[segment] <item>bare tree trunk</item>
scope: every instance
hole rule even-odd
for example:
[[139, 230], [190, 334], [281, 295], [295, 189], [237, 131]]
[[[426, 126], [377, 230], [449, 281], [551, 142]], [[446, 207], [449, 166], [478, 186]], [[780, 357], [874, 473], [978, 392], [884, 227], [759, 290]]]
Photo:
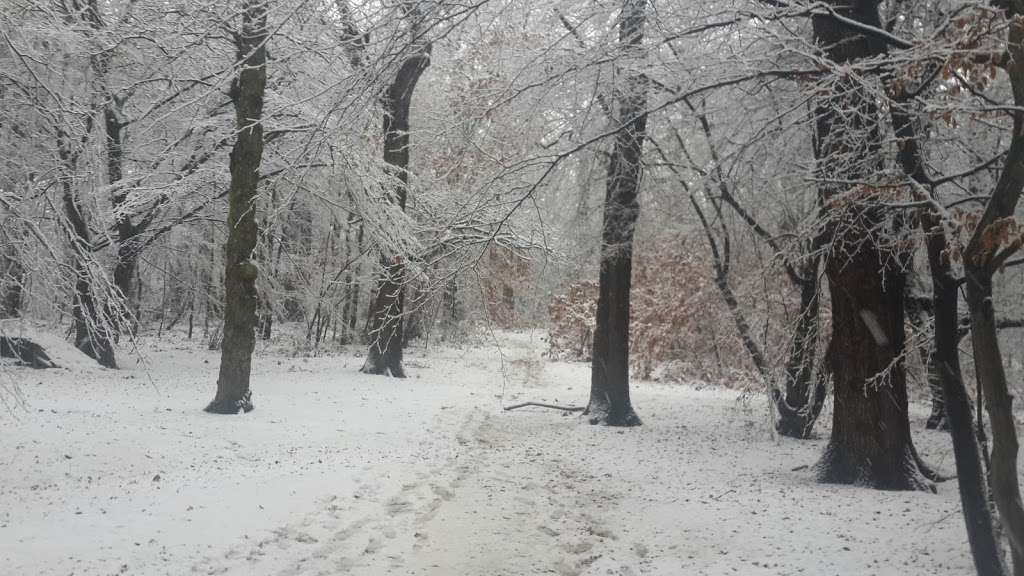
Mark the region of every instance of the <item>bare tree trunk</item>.
[[[349, 250], [350, 267], [346, 272], [346, 285], [348, 292], [346, 296], [342, 317], [343, 344], [354, 342], [358, 336], [359, 311], [362, 287], [361, 276], [361, 255], [363, 251], [364, 228], [362, 219], [354, 212], [350, 212], [346, 228], [346, 246]], [[350, 64], [357, 69], [364, 67], [364, 53], [370, 35], [362, 33], [357, 27], [347, 0], [334, 0], [339, 17], [342, 41], [348, 53]], [[352, 197], [350, 192], [347, 199], [352, 203]], [[356, 243], [351, 242], [354, 234]]]
[[796, 325], [785, 368], [786, 385], [784, 394], [773, 387], [773, 400], [780, 419], [775, 423], [778, 434], [793, 438], [806, 439], [810, 437], [814, 425], [823, 407], [827, 392], [827, 380], [829, 373], [826, 368], [816, 375], [814, 370], [817, 351], [820, 301], [817, 273], [819, 265], [818, 256], [813, 256], [811, 264], [805, 267], [799, 282], [801, 301]]
[[[805, 439], [809, 437], [823, 406], [827, 392], [826, 382], [829, 375], [826, 369], [815, 375], [820, 305], [818, 279], [820, 257], [816, 255], [820, 236], [810, 243], [807, 257], [810, 261], [801, 270], [792, 263], [785, 263], [785, 270], [791, 282], [800, 290], [801, 302], [793, 339], [789, 347], [785, 373], [785, 394], [772, 383], [769, 368], [763, 354], [751, 336], [749, 324], [743, 315], [728, 283], [729, 251], [728, 235], [718, 201], [709, 193], [708, 198], [714, 207], [725, 235], [720, 256], [710, 225], [692, 196], [691, 201], [700, 219], [712, 249], [713, 262], [716, 270], [716, 282], [731, 313], [745, 347], [768, 387], [779, 416], [775, 429], [783, 436]], [[750, 228], [780, 256], [783, 252], [772, 234], [757, 222], [755, 218], [740, 205], [727, 183], [713, 138], [711, 125], [706, 114], [684, 100], [690, 109], [695, 113], [706, 139], [711, 157], [714, 162], [713, 175], [716, 180], [720, 199], [730, 206]], [[684, 178], [679, 181], [686, 189], [690, 188]], [[681, 144], [683, 140], [677, 131], [676, 138]]]
[[404, 266], [399, 262], [390, 262], [386, 259], [381, 259], [381, 265], [384, 269], [378, 278], [375, 297], [370, 304], [370, 314], [367, 330], [367, 337], [370, 343], [367, 357], [360, 371], [367, 374], [388, 375], [398, 378], [406, 378], [403, 363], [404, 329]]
[[[906, 253], [881, 228], [888, 215], [872, 190], [849, 202], [830, 202], [849, 187], [822, 183], [820, 187], [830, 249], [825, 267], [832, 301], [832, 337], [827, 357], [834, 380], [835, 407], [830, 441], [817, 467], [820, 482], [860, 484], [882, 489], [919, 490], [931, 488], [923, 474], [910, 435], [905, 370], [902, 358], [905, 346], [904, 303]], [[860, 181], [878, 169], [881, 155], [878, 107], [869, 91], [851, 78], [836, 78], [834, 91], [818, 100], [815, 150], [822, 182]], [[831, 61], [842, 64], [881, 54], [885, 46], [824, 15], [813, 17], [814, 38]], [[875, 27], [880, 27], [876, 0], [836, 1], [828, 2], [839, 15]], [[900, 224], [897, 218], [892, 219], [898, 233]]]
[[346, 231], [346, 245], [348, 249], [348, 261], [352, 263], [346, 271], [345, 282], [347, 293], [344, 300], [344, 307], [341, 320], [343, 336], [342, 343], [347, 344], [355, 342], [358, 336], [358, 324], [361, 290], [361, 256], [363, 249], [363, 238], [364, 232], [362, 222], [354, 215], [349, 219]]
[[[586, 412], [590, 423], [617, 426], [634, 426], [642, 424], [632, 406], [629, 394], [629, 369], [630, 297], [634, 230], [639, 213], [638, 191], [641, 179], [643, 146], [646, 133], [646, 79], [639, 73], [628, 73], [623, 80], [623, 90], [619, 97], [619, 127], [609, 162], [603, 220], [599, 289], [593, 350], [590, 399]], [[644, 26], [646, 17], [646, 0], [624, 0], [619, 22], [619, 45], [625, 57], [632, 58], [642, 55]]]
[[260, 307], [262, 311], [258, 317], [260, 338], [265, 341], [271, 340], [273, 330], [274, 310], [265, 294], [259, 300]]
[[953, 273], [949, 260], [947, 243], [940, 219], [934, 215], [928, 218], [927, 250], [933, 279], [934, 293], [935, 328], [933, 354], [944, 400], [943, 413], [947, 419], [953, 444], [961, 503], [974, 562], [979, 575], [999, 576], [1006, 573], [999, 542], [989, 504], [988, 486], [973, 418], [969, 395], [963, 381], [958, 348], [958, 283]]
[[101, 365], [108, 368], [117, 368], [114, 350], [108, 322], [102, 315], [101, 307], [97, 305], [94, 295], [90, 273], [87, 266], [82, 261], [77, 261], [73, 267], [76, 275], [73, 310], [73, 316], [75, 323], [75, 342], [78, 349], [96, 360]]
[[[114, 195], [113, 201], [116, 217], [115, 229], [117, 233], [116, 244], [116, 258], [113, 274], [113, 282], [123, 298], [121, 309], [126, 317], [117, 322], [117, 326], [127, 325], [133, 334], [137, 329], [137, 318], [132, 317], [139, 304], [139, 295], [136, 285], [138, 258], [141, 246], [136, 237], [142, 232], [141, 227], [134, 224], [130, 214], [123, 213], [127, 200], [127, 195], [122, 192]], [[111, 94], [104, 110], [108, 183], [114, 185], [123, 178], [124, 132], [126, 125], [121, 119], [120, 102]]]
[[[929, 427], [937, 427], [944, 420], [951, 434], [963, 513], [974, 563], [979, 576], [1001, 576], [1006, 574], [998, 537], [989, 504], [988, 486], [968, 393], [963, 380], [958, 347], [959, 340], [958, 285], [949, 256], [949, 248], [940, 213], [930, 209], [920, 213], [920, 226], [924, 233], [934, 294], [930, 305], [919, 303], [917, 307], [932, 314], [934, 329], [931, 345], [927, 347], [927, 376], [933, 399], [932, 413], [928, 421]], [[905, 174], [934, 200], [935, 194], [933, 183], [925, 170], [921, 138], [911, 112], [909, 99], [902, 91], [898, 91], [896, 101], [890, 106], [890, 117], [899, 146], [898, 159]]]
[[[936, 346], [936, 339], [933, 326], [932, 336], [929, 340], [920, 342], [919, 353], [925, 368], [925, 376], [931, 399], [931, 407], [929, 416], [926, 421], [926, 429], [936, 429], [949, 430], [949, 425], [945, 410], [945, 397], [943, 389], [941, 370], [944, 357], [938, 354]], [[916, 330], [923, 333], [927, 331], [929, 323], [934, 324], [934, 297], [929, 299], [926, 307], [922, 307], [921, 297], [911, 295], [908, 299], [908, 313], [910, 321]], [[936, 280], [933, 276], [933, 286]]]
[[931, 342], [922, 345], [922, 357], [925, 362], [925, 376], [928, 381], [928, 391], [932, 398], [932, 410], [925, 422], [925, 428], [931, 430], [938, 429], [949, 430], [949, 420], [946, 416], [946, 397], [942, 383], [942, 357], [939, 353], [933, 337]]
[[[27, 279], [27, 275], [16, 247], [12, 246], [0, 246], [0, 319], [11, 318], [16, 318], [20, 316], [22, 306], [24, 286]], [[6, 238], [5, 230], [0, 230], [0, 234], [9, 242], [11, 238]]]
[[[119, 338], [122, 327], [127, 326], [134, 333], [137, 329], [137, 318], [131, 317], [139, 306], [139, 296], [136, 286], [138, 257], [143, 247], [137, 237], [148, 227], [149, 219], [135, 225], [127, 207], [128, 195], [123, 191], [116, 191], [111, 199], [116, 217], [115, 232], [116, 259], [113, 274], [114, 284], [121, 296], [121, 302], [108, 301], [104, 312], [111, 318], [115, 339]], [[95, 72], [103, 100], [102, 110], [108, 184], [115, 185], [123, 179], [126, 132], [128, 124], [123, 115], [125, 100], [113, 91], [109, 83], [108, 74], [113, 53], [109, 50], [94, 53], [90, 58], [91, 65]], [[96, 0], [91, 0], [82, 14], [86, 22], [93, 31], [98, 32], [106, 27]]]
[[888, 264], [882, 255], [862, 245], [853, 258], [833, 255], [827, 265], [832, 297], [833, 335], [827, 359], [835, 379], [835, 406], [831, 439], [819, 465], [819, 478], [825, 482], [865, 484], [876, 488], [904, 490], [929, 488], [918, 465], [909, 430], [905, 373], [900, 356], [904, 347], [903, 306], [903, 277], [898, 267]]
[[729, 233], [725, 226], [721, 211], [716, 200], [711, 199], [709, 194], [709, 200], [716, 210], [718, 221], [722, 223], [723, 237], [721, 250], [709, 221], [697, 200], [691, 195], [690, 201], [701, 223], [712, 254], [712, 262], [715, 272], [715, 283], [729, 311], [741, 340], [748, 352], [757, 370], [766, 383], [771, 377], [768, 361], [764, 356], [760, 347], [752, 336], [750, 326], [729, 283], [729, 270], [731, 262]]
[[[405, 289], [405, 267], [399, 256], [392, 258], [381, 257], [382, 268], [370, 306], [367, 330], [369, 350], [361, 372], [369, 374], [388, 375], [402, 379], [406, 376], [403, 364]], [[393, 201], [404, 210], [407, 196], [409, 161], [409, 111], [414, 90], [420, 78], [430, 63], [431, 44], [424, 44], [412, 53], [402, 64], [384, 97], [384, 160], [395, 180]]]
[[[931, 330], [931, 338], [919, 341], [918, 352], [925, 371], [925, 376], [931, 399], [931, 409], [926, 424], [926, 429], [949, 429], [945, 411], [945, 401], [942, 382], [941, 369], [943, 358], [937, 355], [933, 324], [934, 314], [934, 298], [911, 294], [908, 289], [906, 306], [908, 319], [916, 332], [924, 334]], [[924, 186], [931, 186], [922, 169], [920, 173], [925, 180], [916, 180]], [[921, 223], [923, 231], [927, 234], [927, 220], [922, 216]], [[902, 114], [893, 110], [894, 125], [897, 125], [896, 117]], [[932, 279], [934, 286], [935, 282], [934, 275]]]
[[1017, 460], [1019, 448], [1016, 425], [1012, 407], [1013, 395], [1009, 389], [997, 332], [998, 328], [993, 301], [993, 276], [1007, 259], [1020, 248], [1020, 240], [1002, 240], [1001, 228], [1014, 216], [1024, 184], [1024, 101], [1024, 16], [1020, 2], [1008, 3], [1007, 71], [1010, 79], [1014, 100], [1012, 139], [1001, 175], [963, 254], [968, 308], [970, 313], [975, 370], [991, 425], [992, 446], [990, 476], [993, 495], [1005, 535], [1009, 539], [1014, 575], [1024, 575], [1024, 511], [1019, 484]]
[[250, 386], [251, 358], [255, 345], [255, 328], [257, 300], [256, 281], [259, 269], [251, 259], [256, 248], [258, 231], [255, 212], [261, 159], [264, 145], [262, 119], [266, 75], [267, 5], [265, 0], [246, 0], [242, 15], [242, 30], [236, 37], [237, 58], [240, 68], [239, 76], [232, 84], [231, 96], [235, 106], [238, 134], [230, 158], [231, 182], [229, 193], [228, 234], [225, 271], [226, 305], [221, 361], [216, 396], [206, 408], [208, 412], [230, 414], [253, 410]]
[[72, 180], [76, 164], [76, 154], [70, 150], [71, 144], [62, 132], [59, 136], [58, 149], [64, 168], [67, 172], [61, 179], [63, 206], [68, 223], [74, 261], [72, 268], [75, 274], [75, 282], [72, 314], [74, 321], [76, 347], [83, 352], [96, 360], [104, 367], [117, 368], [113, 345], [113, 337], [110, 319], [106, 317], [103, 306], [98, 305], [91, 273], [88, 265], [92, 248], [92, 235], [78, 201]]
[[[57, 129], [58, 152], [64, 172], [61, 179], [63, 208], [69, 225], [74, 262], [72, 267], [76, 275], [73, 302], [73, 312], [76, 347], [106, 367], [116, 368], [113, 344], [116, 334], [116, 320], [108, 315], [109, 308], [98, 301], [89, 265], [93, 249], [92, 234], [74, 188], [73, 181], [79, 154], [69, 135], [62, 127]], [[83, 6], [80, 14], [86, 24], [98, 30], [102, 25], [98, 4], [95, 0], [91, 0]], [[109, 61], [110, 52], [101, 52], [90, 56], [90, 63], [98, 77], [104, 75]], [[85, 144], [93, 129], [94, 118], [91, 114], [87, 119], [80, 145]]]
[[1009, 390], [996, 329], [991, 272], [967, 265], [967, 300], [971, 318], [971, 331], [976, 375], [984, 390], [985, 407], [989, 415], [992, 432], [991, 481], [993, 494], [1006, 535], [1010, 541], [1015, 575], [1024, 571], [1024, 506], [1022, 506], [1017, 468], [1017, 457], [1019, 449], [1015, 421], [1012, 411], [1013, 395]]

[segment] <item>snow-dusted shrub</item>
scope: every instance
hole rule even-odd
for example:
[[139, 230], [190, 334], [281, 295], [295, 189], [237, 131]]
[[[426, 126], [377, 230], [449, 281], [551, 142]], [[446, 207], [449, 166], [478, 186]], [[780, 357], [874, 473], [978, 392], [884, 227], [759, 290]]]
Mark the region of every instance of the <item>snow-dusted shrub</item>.
[[554, 298], [549, 306], [550, 325], [549, 330], [549, 357], [553, 359], [581, 361], [589, 361], [592, 355], [593, 333], [595, 323], [598, 286], [596, 282], [583, 281], [570, 285], [566, 294]]
[[498, 246], [492, 246], [479, 267], [484, 303], [489, 319], [498, 326], [504, 328], [512, 328], [519, 324], [519, 310], [521, 306], [522, 294], [525, 290], [525, 280], [529, 274], [530, 262], [514, 251]]

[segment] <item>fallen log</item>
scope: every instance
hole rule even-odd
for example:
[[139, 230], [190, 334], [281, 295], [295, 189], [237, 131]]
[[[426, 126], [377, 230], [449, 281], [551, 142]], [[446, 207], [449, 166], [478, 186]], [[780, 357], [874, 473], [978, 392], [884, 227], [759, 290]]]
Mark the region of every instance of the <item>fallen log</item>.
[[23, 365], [38, 369], [57, 368], [56, 364], [51, 360], [43, 347], [27, 338], [0, 336], [0, 357], [14, 359], [18, 365]]

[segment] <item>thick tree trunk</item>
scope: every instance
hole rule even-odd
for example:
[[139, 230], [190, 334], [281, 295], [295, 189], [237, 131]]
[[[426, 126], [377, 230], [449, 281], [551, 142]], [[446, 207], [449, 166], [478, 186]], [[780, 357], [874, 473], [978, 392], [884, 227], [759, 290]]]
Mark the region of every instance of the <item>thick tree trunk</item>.
[[230, 158], [231, 182], [229, 192], [228, 235], [225, 270], [226, 306], [221, 360], [216, 396], [206, 408], [207, 412], [232, 414], [253, 409], [250, 387], [251, 357], [254, 349], [257, 300], [256, 281], [259, 269], [251, 259], [256, 248], [258, 231], [255, 212], [261, 159], [264, 145], [262, 119], [266, 74], [267, 6], [265, 0], [246, 0], [242, 16], [242, 30], [236, 38], [237, 56], [240, 66], [238, 78], [233, 82], [231, 94], [235, 106], [238, 134]]
[[[899, 233], [900, 220], [885, 212], [879, 192], [866, 187], [853, 197], [836, 198], [850, 189], [832, 182], [862, 181], [880, 167], [881, 148], [879, 130], [880, 112], [872, 94], [854, 78], [838, 77], [831, 93], [818, 100], [815, 150], [822, 182], [820, 189], [830, 249], [825, 265], [832, 303], [832, 337], [827, 359], [834, 382], [835, 406], [831, 439], [817, 467], [820, 482], [859, 484], [882, 489], [919, 490], [931, 487], [921, 472], [910, 434], [903, 355], [905, 342], [904, 325], [905, 254], [888, 234]], [[885, 47], [824, 15], [813, 18], [815, 40], [830, 59], [840, 65], [881, 54]], [[876, 0], [834, 1], [828, 3], [843, 16], [874, 27], [880, 27]]]
[[380, 263], [383, 269], [377, 282], [376, 293], [370, 304], [370, 315], [368, 323], [367, 336], [370, 343], [368, 354], [361, 371], [368, 374], [389, 375], [398, 378], [406, 378], [403, 363], [404, 325], [404, 266], [400, 263], [393, 263], [383, 258]]
[[74, 296], [73, 313], [75, 332], [75, 343], [77, 348], [97, 361], [102, 366], [116, 369], [117, 367], [109, 319], [105, 318], [95, 300], [92, 282], [87, 265], [79, 259], [81, 255], [76, 255], [76, 262], [74, 266], [76, 277]]
[[123, 300], [120, 305], [121, 313], [121, 318], [117, 325], [122, 328], [126, 326], [131, 333], [137, 332], [138, 326], [137, 311], [140, 305], [138, 285], [138, 254], [132, 241], [123, 241], [119, 239], [117, 245], [117, 260], [114, 265], [113, 276], [113, 282]]
[[[76, 275], [73, 299], [73, 312], [76, 347], [95, 359], [102, 365], [111, 368], [116, 368], [113, 344], [116, 334], [116, 320], [109, 315], [109, 307], [98, 302], [89, 266], [93, 248], [92, 235], [74, 189], [73, 179], [77, 164], [78, 154], [68, 134], [58, 128], [58, 153], [66, 172], [61, 179], [65, 215], [68, 221], [74, 260], [72, 267]], [[95, 1], [84, 5], [81, 15], [86, 24], [97, 30], [102, 27], [100, 12]], [[98, 78], [105, 75], [109, 64], [110, 52], [97, 52], [90, 57], [90, 63]], [[86, 137], [81, 140], [84, 145], [93, 126], [93, 116], [86, 121]]]
[[105, 367], [117, 368], [113, 345], [112, 322], [105, 314], [103, 306], [98, 305], [92, 278], [88, 263], [91, 256], [92, 244], [90, 229], [76, 197], [72, 177], [76, 163], [75, 154], [70, 151], [68, 141], [61, 135], [59, 146], [59, 153], [65, 168], [68, 172], [61, 180], [63, 205], [68, 224], [74, 262], [72, 267], [75, 274], [75, 284], [73, 297], [72, 314], [74, 321], [76, 347]]
[[[369, 374], [386, 375], [401, 378], [406, 376], [402, 362], [404, 341], [405, 266], [399, 255], [392, 258], [381, 257], [382, 271], [377, 282], [375, 294], [370, 303], [367, 337], [369, 341], [369, 350], [361, 372]], [[422, 46], [404, 61], [384, 97], [384, 159], [395, 182], [392, 201], [404, 210], [407, 196], [409, 161], [409, 111], [414, 90], [420, 78], [430, 63], [430, 44]]]
[[904, 347], [903, 304], [903, 275], [898, 264], [891, 265], [890, 255], [884, 255], [862, 243], [853, 255], [843, 258], [832, 254], [826, 265], [832, 300], [833, 333], [827, 359], [835, 380], [835, 406], [831, 439], [818, 466], [819, 479], [824, 482], [860, 484], [882, 489], [907, 490], [927, 489], [928, 485], [919, 468], [910, 435], [905, 374], [900, 356]]
[[[634, 229], [639, 213], [638, 193], [642, 172], [642, 155], [646, 129], [646, 80], [641, 74], [631, 73], [624, 78], [623, 91], [619, 98], [619, 126], [609, 164], [604, 207], [599, 288], [593, 350], [590, 400], [586, 412], [590, 423], [617, 426], [634, 426], [642, 424], [631, 404], [629, 390], [630, 294]], [[631, 58], [641, 55], [645, 20], [645, 0], [624, 0], [619, 23], [619, 45], [625, 56]]]

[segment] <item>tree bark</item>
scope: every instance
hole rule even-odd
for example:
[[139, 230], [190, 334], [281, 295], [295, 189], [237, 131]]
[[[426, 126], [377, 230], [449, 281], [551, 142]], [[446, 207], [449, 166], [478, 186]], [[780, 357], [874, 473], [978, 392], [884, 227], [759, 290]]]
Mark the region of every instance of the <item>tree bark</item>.
[[833, 254], [826, 265], [832, 299], [833, 333], [827, 359], [835, 380], [835, 405], [831, 440], [818, 466], [819, 479], [823, 482], [861, 484], [881, 489], [916, 490], [929, 488], [919, 468], [910, 435], [905, 374], [900, 356], [904, 347], [903, 306], [903, 277], [899, 264], [893, 265], [874, 249], [862, 244], [854, 255], [840, 258]]
[[[368, 374], [389, 375], [399, 378], [406, 377], [403, 362], [405, 285], [405, 267], [399, 255], [392, 258], [381, 257], [382, 270], [378, 278], [375, 294], [370, 303], [367, 337], [370, 343], [367, 357], [361, 371]], [[429, 43], [420, 46], [403, 62], [384, 97], [384, 160], [394, 181], [393, 194], [391, 200], [404, 210], [407, 196], [409, 167], [409, 112], [414, 90], [420, 78], [429, 65], [431, 48]]]
[[927, 251], [932, 274], [934, 290], [935, 329], [933, 350], [936, 372], [942, 387], [943, 409], [952, 439], [962, 508], [973, 558], [978, 574], [998, 576], [1006, 573], [998, 538], [989, 505], [988, 485], [974, 425], [970, 399], [963, 381], [958, 348], [958, 284], [949, 262], [947, 241], [937, 214], [927, 216]]
[[816, 376], [814, 368], [817, 348], [820, 302], [818, 283], [819, 258], [813, 255], [812, 262], [802, 272], [799, 284], [801, 299], [800, 309], [785, 369], [786, 384], [784, 397], [781, 391], [773, 388], [773, 400], [780, 418], [776, 423], [776, 431], [783, 436], [801, 439], [810, 438], [813, 427], [823, 407], [827, 392], [828, 371], [824, 370]]
[[[128, 194], [121, 192], [115, 194], [112, 201], [116, 217], [115, 227], [116, 235], [116, 258], [113, 273], [113, 281], [121, 296], [121, 320], [116, 323], [118, 327], [127, 326], [133, 334], [137, 329], [137, 319], [133, 315], [139, 304], [136, 286], [136, 277], [138, 258], [141, 247], [136, 237], [141, 233], [143, 227], [134, 224], [130, 214], [124, 213]], [[114, 185], [123, 179], [124, 145], [126, 124], [122, 121], [121, 102], [112, 93], [107, 96], [108, 101], [104, 108], [104, 121], [106, 140], [107, 168], [108, 183]]]
[[[862, 181], [880, 168], [881, 150], [878, 107], [868, 90], [846, 74], [835, 79], [835, 89], [818, 100], [815, 150], [819, 165], [820, 189], [830, 251], [825, 264], [832, 304], [832, 337], [826, 359], [834, 379], [835, 407], [830, 441], [816, 469], [821, 482], [865, 485], [879, 489], [918, 490], [931, 488], [920, 468], [910, 434], [905, 371], [902, 359], [905, 344], [904, 303], [906, 254], [882, 227], [887, 220], [897, 234], [902, 225], [897, 217], [886, 213], [878, 191], [865, 187], [844, 197], [850, 187], [830, 182]], [[862, 35], [826, 16], [814, 16], [812, 23], [816, 42], [833, 62], [842, 65], [885, 52], [879, 41]], [[867, 25], [880, 27], [876, 0], [836, 1], [828, 2], [838, 14]]]
[[[918, 352], [925, 370], [925, 376], [931, 398], [931, 412], [926, 422], [926, 429], [935, 429], [948, 430], [949, 427], [945, 412], [945, 401], [942, 382], [941, 369], [943, 358], [937, 354], [933, 325], [935, 301], [933, 297], [928, 297], [912, 294], [908, 291], [906, 303], [908, 319], [916, 331], [923, 334], [932, 326], [932, 338], [918, 342]], [[925, 216], [920, 216], [922, 230], [926, 235], [931, 221]], [[922, 188], [931, 187], [931, 183], [921, 170], [924, 179], [920, 180], [914, 176], [914, 180], [922, 184]], [[894, 126], [898, 124], [897, 117], [904, 114], [893, 110], [892, 114]], [[899, 136], [899, 128], [896, 135], [904, 140], [916, 136]], [[932, 281], [934, 287], [935, 281], [934, 275]], [[915, 132], [910, 130], [910, 135]]]
[[992, 445], [990, 475], [992, 492], [1005, 534], [1010, 544], [1014, 575], [1024, 575], [1024, 510], [1019, 485], [1017, 461], [1019, 447], [1015, 420], [1012, 407], [1013, 395], [1009, 389], [998, 338], [993, 297], [993, 277], [1008, 257], [1020, 248], [1020, 240], [1010, 240], [1008, 244], [1001, 238], [1000, 227], [1013, 217], [1024, 185], [1024, 102], [1024, 6], [1017, 1], [1008, 3], [1008, 57], [1006, 67], [1012, 88], [1014, 104], [1012, 138], [1002, 173], [963, 254], [968, 308], [970, 312], [975, 371], [990, 420]]
[[[25, 269], [21, 262], [21, 257], [16, 247], [12, 246], [0, 247], [0, 262], [0, 319], [20, 317], [23, 300], [24, 287], [27, 277]], [[4, 238], [9, 242], [10, 238]]]
[[[585, 412], [591, 424], [618, 426], [634, 426], [642, 424], [632, 406], [629, 393], [629, 371], [630, 297], [634, 230], [639, 213], [638, 192], [642, 174], [642, 157], [646, 128], [646, 79], [640, 74], [631, 72], [625, 76], [618, 104], [620, 127], [616, 135], [609, 163], [604, 206], [599, 287], [593, 349], [590, 400]], [[619, 43], [624, 56], [631, 58], [641, 56], [643, 51], [643, 36], [646, 17], [646, 0], [624, 0], [619, 23]]]
[[699, 202], [691, 194], [690, 202], [700, 221], [710, 248], [712, 257], [712, 262], [715, 272], [715, 284], [732, 317], [741, 341], [748, 352], [759, 374], [766, 382], [770, 381], [771, 375], [767, 360], [752, 335], [750, 326], [729, 283], [730, 253], [730, 243], [727, 229], [718, 202], [707, 195], [709, 201], [714, 207], [723, 232], [723, 237], [721, 249], [716, 239], [711, 225], [700, 206]]
[[[110, 300], [106, 303], [105, 312], [112, 321], [112, 329], [115, 340], [120, 336], [120, 331], [126, 326], [134, 333], [137, 329], [137, 317], [133, 316], [139, 305], [136, 283], [138, 258], [143, 247], [137, 237], [148, 225], [148, 219], [136, 225], [127, 209], [128, 194], [123, 191], [116, 191], [111, 198], [115, 216], [115, 234], [116, 258], [113, 273], [113, 280], [120, 296], [120, 303]], [[90, 57], [90, 63], [96, 75], [99, 91], [103, 98], [102, 111], [108, 185], [115, 185], [123, 179], [126, 132], [128, 124], [124, 119], [124, 98], [119, 97], [111, 87], [108, 75], [113, 52], [108, 49], [97, 52]], [[82, 15], [89, 27], [98, 34], [106, 25], [95, 0], [90, 0]]]
[[984, 389], [984, 401], [991, 425], [992, 450], [990, 475], [994, 499], [1002, 521], [1004, 531], [1010, 542], [1015, 575], [1024, 571], [1024, 506], [1022, 506], [1017, 468], [1018, 444], [1015, 421], [1012, 411], [1013, 394], [1009, 390], [997, 335], [993, 302], [992, 275], [968, 265], [967, 301], [971, 317], [971, 330], [976, 376]]
[[265, 0], [246, 0], [242, 14], [242, 29], [236, 37], [237, 59], [240, 71], [232, 85], [231, 94], [236, 112], [237, 138], [230, 156], [231, 182], [229, 192], [228, 235], [225, 270], [226, 299], [221, 361], [216, 396], [205, 410], [213, 413], [232, 414], [253, 409], [250, 386], [251, 358], [255, 345], [255, 330], [257, 299], [256, 281], [259, 270], [252, 259], [257, 243], [258, 230], [255, 211], [261, 159], [264, 145], [262, 120], [266, 75], [267, 6]]
[[[75, 344], [78, 349], [94, 359], [101, 365], [108, 368], [117, 368], [110, 319], [106, 317], [96, 300], [91, 274], [87, 262], [87, 249], [81, 246], [80, 237], [75, 241], [73, 270], [75, 274], [75, 283], [72, 314], [75, 328]], [[65, 209], [68, 214], [76, 214], [75, 218], [82, 218], [75, 201], [70, 197], [71, 192], [65, 191]]]
[[258, 307], [260, 311], [257, 317], [257, 324], [260, 337], [263, 341], [268, 341], [272, 338], [273, 330], [274, 310], [267, 296], [263, 295], [262, 297], [258, 297]]
[[[918, 302], [916, 306], [921, 313], [932, 313], [934, 329], [932, 342], [927, 348], [927, 375], [933, 402], [928, 424], [932, 429], [944, 422], [951, 433], [961, 503], [973, 559], [978, 575], [999, 576], [1006, 574], [998, 537], [989, 504], [988, 486], [968, 393], [963, 380], [959, 354], [958, 282], [953, 271], [949, 255], [949, 247], [940, 212], [928, 208], [919, 215], [920, 226], [924, 234], [933, 288], [932, 302]], [[930, 198], [935, 199], [935, 186], [925, 170], [921, 138], [911, 113], [909, 98], [901, 90], [890, 108], [890, 116], [899, 148], [897, 158], [905, 174]]]
[[[815, 254], [819, 248], [820, 236], [810, 243], [804, 257], [810, 261], [801, 269], [790, 263], [785, 263], [785, 269], [790, 280], [801, 292], [801, 304], [792, 342], [789, 347], [785, 373], [785, 395], [773, 384], [766, 360], [750, 334], [749, 324], [743, 316], [728, 284], [729, 246], [727, 232], [723, 244], [723, 253], [720, 257], [709, 224], [691, 195], [691, 199], [711, 246], [718, 287], [733, 316], [742, 340], [768, 387], [779, 417], [775, 428], [781, 435], [801, 439], [808, 439], [826, 399], [828, 371], [824, 370], [816, 375], [814, 368], [817, 351], [818, 327], [820, 323], [818, 275], [821, 259]], [[688, 100], [683, 100], [695, 113], [706, 139], [714, 166], [714, 174], [721, 200], [725, 201], [746, 224], [780, 256], [783, 252], [773, 235], [756, 221], [754, 217], [740, 205], [727, 184], [722, 168], [721, 161], [712, 137], [711, 124], [703, 110], [698, 113]], [[718, 202], [711, 199], [724, 232], [724, 222]], [[686, 181], [680, 177], [680, 183], [688, 189]], [[676, 139], [682, 143], [682, 137], [676, 131]], [[816, 382], [812, 389], [812, 379]]]
[[62, 201], [68, 224], [73, 257], [73, 269], [75, 276], [72, 311], [74, 322], [76, 347], [105, 367], [117, 368], [114, 350], [111, 322], [104, 312], [104, 307], [98, 305], [90, 269], [88, 264], [92, 251], [92, 234], [78, 200], [74, 187], [73, 176], [77, 162], [77, 153], [71, 150], [72, 145], [67, 135], [58, 130], [58, 152], [65, 174], [61, 175]]
[[[98, 302], [89, 265], [93, 250], [92, 234], [75, 190], [74, 179], [79, 154], [64, 128], [57, 128], [58, 154], [65, 172], [61, 178], [63, 208], [68, 221], [74, 261], [72, 268], [75, 274], [75, 283], [72, 314], [74, 321], [76, 347], [108, 368], [117, 368], [112, 341], [116, 338], [117, 322], [109, 315], [109, 308]], [[86, 24], [96, 30], [103, 26], [97, 0], [91, 0], [82, 6], [81, 16]], [[90, 55], [90, 64], [98, 77], [105, 75], [110, 55], [107, 50]], [[91, 114], [87, 119], [83, 137], [80, 144], [84, 145], [94, 128], [94, 118]]]

